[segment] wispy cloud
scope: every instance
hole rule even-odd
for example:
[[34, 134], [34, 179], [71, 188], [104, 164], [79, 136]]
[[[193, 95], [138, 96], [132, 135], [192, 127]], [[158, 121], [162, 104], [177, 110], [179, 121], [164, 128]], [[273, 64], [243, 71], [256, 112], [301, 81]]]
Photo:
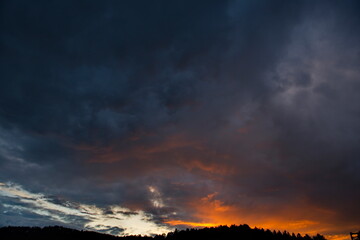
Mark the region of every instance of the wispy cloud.
[[[90, 205], [73, 202], [62, 199], [55, 199], [40, 193], [33, 193], [26, 190], [20, 185], [12, 183], [0, 183], [0, 196], [2, 204], [2, 213], [4, 218], [11, 213], [21, 214], [32, 213], [34, 218], [44, 218], [63, 225], [76, 227], [81, 229], [83, 228], [118, 235], [143, 234], [158, 234], [170, 231], [172, 229], [164, 225], [159, 225], [153, 222], [151, 214], [140, 211], [132, 211], [129, 209], [114, 205], [101, 208], [94, 205]], [[2, 224], [7, 223], [3, 219]]]

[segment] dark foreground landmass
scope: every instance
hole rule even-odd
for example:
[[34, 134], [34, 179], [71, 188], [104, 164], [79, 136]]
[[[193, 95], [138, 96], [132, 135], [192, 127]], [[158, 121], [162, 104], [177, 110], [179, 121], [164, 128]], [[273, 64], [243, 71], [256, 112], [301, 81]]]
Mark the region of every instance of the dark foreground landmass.
[[0, 228], [0, 239], [9, 240], [17, 239], [32, 240], [42, 239], [55, 240], [103, 240], [137, 240], [135, 239], [144, 240], [192, 240], [190, 239], [205, 240], [253, 240], [326, 240], [323, 236], [318, 234], [318, 235], [311, 237], [307, 235], [303, 236], [299, 234], [291, 234], [287, 232], [273, 231], [255, 228], [251, 228], [247, 225], [233, 225], [229, 227], [227, 226], [210, 227], [212, 228], [177, 230], [162, 235], [148, 236], [134, 236], [118, 237], [111, 235], [89, 231], [82, 231], [58, 226], [44, 227], [4, 227]]

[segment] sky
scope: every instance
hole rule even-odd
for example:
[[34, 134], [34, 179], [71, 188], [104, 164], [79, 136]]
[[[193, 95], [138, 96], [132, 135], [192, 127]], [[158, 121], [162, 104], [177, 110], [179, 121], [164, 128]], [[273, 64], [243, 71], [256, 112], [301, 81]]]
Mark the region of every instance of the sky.
[[239, 224], [306, 234], [323, 234], [330, 239], [348, 239], [348, 232], [360, 231], [360, 2], [347, 0], [337, 1], [218, 0], [196, 1], [137, 0], [133, 1], [3, 0], [0, 5], [0, 226], [39, 226], [58, 225], [98, 231], [117, 235], [162, 233], [179, 228]]

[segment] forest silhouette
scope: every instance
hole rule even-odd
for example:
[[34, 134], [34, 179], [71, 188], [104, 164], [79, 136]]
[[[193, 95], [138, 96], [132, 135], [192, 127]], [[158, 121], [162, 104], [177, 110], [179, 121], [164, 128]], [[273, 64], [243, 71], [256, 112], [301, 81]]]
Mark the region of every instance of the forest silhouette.
[[325, 240], [324, 236], [319, 234], [313, 236], [290, 233], [286, 231], [282, 232], [278, 231], [273, 231], [256, 228], [250, 228], [247, 224], [243, 225], [222, 226], [198, 229], [175, 230], [166, 234], [150, 236], [144, 236], [138, 235], [119, 237], [107, 234], [90, 231], [78, 230], [58, 226], [42, 227], [4, 227], [0, 228], [0, 239], [13, 239], [36, 240], [48, 239], [55, 240], [113, 240], [176, 240], [197, 240], [201, 239], [214, 240], [277, 240]]

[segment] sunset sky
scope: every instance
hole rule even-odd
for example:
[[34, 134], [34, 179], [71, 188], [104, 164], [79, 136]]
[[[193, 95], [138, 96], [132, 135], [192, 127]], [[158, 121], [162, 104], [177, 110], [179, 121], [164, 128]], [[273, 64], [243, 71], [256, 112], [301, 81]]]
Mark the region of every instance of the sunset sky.
[[60, 225], [73, 228], [93, 230], [118, 235], [163, 233], [179, 228], [239, 224], [306, 234], [323, 234], [330, 239], [350, 239], [349, 232], [360, 231], [360, 1], [340, 0], [283, 1], [269, 0], [129, 0], [125, 1], [25, 0], [2, 0], [0, 6], [0, 225], [37, 226]]

